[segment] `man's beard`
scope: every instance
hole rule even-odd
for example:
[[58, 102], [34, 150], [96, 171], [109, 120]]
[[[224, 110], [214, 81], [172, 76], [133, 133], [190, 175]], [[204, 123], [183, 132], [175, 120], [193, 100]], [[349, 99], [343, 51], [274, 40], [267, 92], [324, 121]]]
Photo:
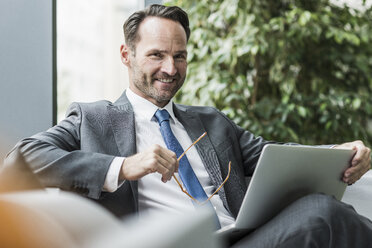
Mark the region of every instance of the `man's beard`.
[[[175, 81], [176, 86], [172, 87], [171, 91], [161, 92], [156, 88], [153, 85], [155, 80], [153, 75], [150, 80], [142, 73], [140, 74], [142, 74], [140, 78], [134, 78], [133, 82], [136, 88], [142, 92], [145, 95], [153, 99], [157, 102], [160, 103], [169, 102], [181, 87], [183, 85], [185, 78], [181, 79], [179, 75], [177, 75], [171, 78], [175, 78], [176, 83]], [[169, 78], [169, 76], [168, 76], [164, 78]]]

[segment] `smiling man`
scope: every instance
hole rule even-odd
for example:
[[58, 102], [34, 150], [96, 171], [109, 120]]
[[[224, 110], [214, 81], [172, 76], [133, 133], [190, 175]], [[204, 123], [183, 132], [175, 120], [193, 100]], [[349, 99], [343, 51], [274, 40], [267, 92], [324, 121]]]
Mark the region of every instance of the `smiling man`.
[[[228, 165], [231, 160], [231, 177], [208, 203], [215, 209], [218, 225], [223, 227], [234, 222], [247, 189], [244, 177], [251, 176], [264, 145], [274, 142], [258, 137], [238, 126], [215, 108], [186, 106], [173, 103], [172, 98], [184, 83], [187, 69], [187, 43], [190, 33], [187, 14], [181, 8], [153, 5], [144, 10], [135, 13], [124, 23], [125, 43], [120, 49], [122, 62], [128, 67], [130, 86], [115, 103], [104, 101], [89, 103], [73, 103], [68, 110], [66, 119], [50, 129], [19, 142], [15, 149], [21, 152], [44, 185], [77, 192], [88, 197], [95, 199], [118, 216], [136, 213], [142, 217], [161, 212], [182, 212], [194, 208], [194, 204], [190, 197], [202, 200], [208, 199], [219, 187], [228, 173]], [[316, 194], [301, 198], [289, 206], [280, 214], [233, 245], [240, 247], [365, 247], [372, 243], [372, 222], [357, 214], [351, 207], [328, 196]], [[370, 167], [370, 150], [360, 140], [339, 145], [337, 147], [355, 149], [356, 153], [349, 169], [345, 171], [343, 181], [354, 184]], [[204, 132], [209, 133], [178, 162], [178, 158], [186, 148]], [[188, 194], [181, 191], [175, 180], [171, 180], [173, 176], [182, 180]]]
[[[135, 47], [134, 44], [121, 46], [122, 61], [129, 69], [129, 74], [130, 88], [133, 92], [156, 105], [160, 107], [164, 107], [181, 87], [185, 81], [187, 64], [187, 53], [186, 49], [187, 39], [186, 34], [183, 28], [180, 24], [168, 19], [153, 17], [147, 17], [140, 25], [137, 35], [137, 41]], [[141, 37], [146, 37], [146, 39], [141, 39]]]

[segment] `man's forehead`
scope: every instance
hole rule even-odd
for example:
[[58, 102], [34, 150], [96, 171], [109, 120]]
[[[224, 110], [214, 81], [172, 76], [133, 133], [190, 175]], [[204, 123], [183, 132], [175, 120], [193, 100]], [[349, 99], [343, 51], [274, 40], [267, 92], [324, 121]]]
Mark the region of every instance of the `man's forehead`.
[[169, 40], [169, 38], [172, 42], [183, 43], [187, 43], [186, 33], [181, 24], [180, 23], [169, 19], [158, 17], [146, 17], [141, 23], [138, 30], [141, 39], [146, 38], [150, 38], [162, 40]]
[[151, 51], [163, 51], [173, 53], [184, 53], [186, 50], [187, 41], [186, 34], [181, 24], [177, 22], [163, 18], [153, 17], [147, 17], [141, 24], [138, 31], [138, 36], [139, 40], [137, 40], [136, 45], [136, 51], [140, 53], [147, 53]]

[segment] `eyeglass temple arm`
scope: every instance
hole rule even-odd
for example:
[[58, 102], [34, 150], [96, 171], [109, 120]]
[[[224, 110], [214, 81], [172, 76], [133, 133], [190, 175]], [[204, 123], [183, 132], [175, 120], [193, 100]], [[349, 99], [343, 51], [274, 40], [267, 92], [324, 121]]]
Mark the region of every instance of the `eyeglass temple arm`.
[[182, 191], [183, 192], [190, 197], [190, 198], [198, 203], [200, 202], [192, 196], [183, 188], [181, 184], [178, 180], [174, 174], [173, 177], [179, 186]]
[[229, 178], [231, 170], [231, 161], [229, 161], [228, 168], [228, 174], [223, 182], [219, 187], [208, 199], [201, 203], [202, 204], [203, 204], [209, 201], [223, 186], [227, 181]]
[[[231, 170], [231, 161], [229, 161], [228, 168], [228, 174], [223, 182], [211, 196], [201, 204], [203, 204], [209, 201], [223, 186], [227, 181], [229, 178]], [[177, 160], [178, 161], [180, 161], [182, 158], [190, 148], [200, 141], [207, 133], [208, 132], [205, 132], [196, 140], [181, 154]], [[190, 197], [190, 198], [198, 203], [200, 203], [199, 201], [192, 196], [183, 188], [181, 184], [178, 180], [174, 174], [173, 173], [173, 177], [179, 186], [182, 191], [183, 192]]]
[[[178, 158], [177, 161], [180, 161], [182, 158], [190, 148], [200, 141], [207, 133], [208, 132], [204, 132], [201, 136], [190, 145]], [[174, 174], [173, 173], [173, 177], [183, 192], [188, 195], [191, 199], [197, 202], [200, 202], [197, 200], [192, 196], [183, 188], [181, 184], [178, 180]]]
[[196, 140], [182, 153], [177, 160], [178, 161], [180, 161], [182, 158], [190, 148], [200, 141], [207, 133], [208, 132], [205, 132]]
[[175, 176], [174, 174], [173, 177], [179, 186], [182, 191], [186, 194], [193, 200], [202, 205], [209, 201], [223, 186], [227, 181], [229, 178], [231, 170], [231, 161], [229, 161], [228, 168], [228, 174], [222, 184], [216, 190], [208, 199], [201, 203], [196, 199], [192, 196], [185, 190], [184, 189], [181, 184]]

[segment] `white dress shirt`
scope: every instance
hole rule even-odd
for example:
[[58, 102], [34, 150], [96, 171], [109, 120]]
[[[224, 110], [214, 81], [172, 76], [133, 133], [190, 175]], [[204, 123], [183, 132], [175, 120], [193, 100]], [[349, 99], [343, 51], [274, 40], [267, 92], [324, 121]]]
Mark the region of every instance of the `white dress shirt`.
[[[183, 212], [194, 208], [192, 201], [186, 194], [182, 192], [174, 178], [164, 184], [161, 180], [161, 174], [157, 173], [153, 173], [145, 176], [138, 180], [139, 208], [139, 213], [140, 217], [161, 213], [178, 212]], [[129, 89], [126, 92], [129, 101], [133, 107], [135, 119], [136, 141], [137, 152], [142, 152], [146, 150], [151, 146], [155, 144], [166, 147], [165, 143], [162, 137], [158, 123], [154, 115], [158, 108], [157, 106], [145, 99], [139, 96]], [[205, 192], [209, 196], [216, 190], [213, 185], [198, 153], [195, 147], [192, 147], [186, 155], [191, 165]], [[170, 126], [176, 138], [177, 138], [184, 150], [188, 148], [193, 142], [188, 135], [182, 124], [177, 119], [174, 114], [172, 100], [162, 109], [166, 109], [170, 115]], [[117, 157], [113, 161], [108, 172], [104, 186], [104, 190], [111, 192], [115, 191], [118, 187], [118, 179], [121, 165], [125, 158], [121, 157]], [[211, 202], [215, 209], [220, 221], [221, 227], [231, 224], [235, 221], [234, 219], [225, 208], [221, 199], [218, 194], [212, 197]], [[176, 177], [182, 182], [176, 172]], [[200, 135], [203, 133], [201, 129]]]

